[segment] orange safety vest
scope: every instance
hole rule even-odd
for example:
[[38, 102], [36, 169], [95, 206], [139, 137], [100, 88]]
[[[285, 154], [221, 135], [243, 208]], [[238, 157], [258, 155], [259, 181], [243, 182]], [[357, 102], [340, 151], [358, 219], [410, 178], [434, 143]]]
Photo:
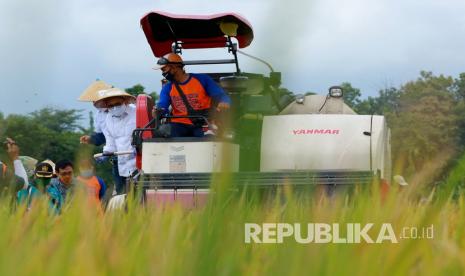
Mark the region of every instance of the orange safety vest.
[[98, 201], [100, 201], [99, 196], [100, 191], [101, 187], [97, 177], [95, 176], [90, 177], [92, 178], [84, 178], [80, 176], [78, 176], [78, 180], [86, 185], [87, 190], [88, 194], [91, 198], [95, 198]]
[[[190, 79], [185, 83], [179, 85], [193, 109], [196, 110], [209, 109], [211, 106], [211, 97], [209, 96], [199, 80], [191, 74]], [[171, 84], [170, 94], [172, 109], [173, 107], [172, 114], [174, 116], [184, 116], [188, 114], [187, 109], [175, 85]], [[186, 118], [174, 118], [170, 121], [180, 123], [192, 125], [191, 119]]]

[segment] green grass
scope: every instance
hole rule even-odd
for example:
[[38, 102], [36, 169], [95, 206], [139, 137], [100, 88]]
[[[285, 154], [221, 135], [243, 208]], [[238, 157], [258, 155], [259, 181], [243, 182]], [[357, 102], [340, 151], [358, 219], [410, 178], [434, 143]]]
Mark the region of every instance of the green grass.
[[[0, 201], [0, 275], [236, 275], [240, 274], [255, 275], [267, 274], [278, 275], [300, 274], [313, 275], [416, 275], [463, 274], [465, 253], [465, 205], [463, 199], [437, 201], [434, 196], [425, 195], [422, 201], [413, 196], [414, 191], [392, 189], [390, 194], [383, 202], [375, 185], [372, 190], [356, 187], [353, 193], [340, 195], [330, 199], [318, 196], [314, 193], [294, 192], [288, 186], [266, 199], [228, 191], [224, 183], [217, 183], [216, 192], [205, 208], [189, 210], [176, 206], [159, 209], [149, 206], [145, 208], [131, 201], [126, 211], [117, 211], [101, 214], [78, 197], [60, 216], [49, 215], [46, 206], [37, 205], [28, 212], [23, 209], [11, 212], [6, 200]], [[261, 223], [274, 222], [297, 223], [375, 223], [377, 229], [383, 223], [391, 223], [397, 235], [404, 226], [425, 226], [434, 225], [434, 239], [412, 240], [400, 240], [396, 245], [386, 242], [382, 244], [299, 244], [289, 237], [281, 244], [244, 244], [244, 226], [246, 222]], [[449, 182], [457, 181], [462, 176], [452, 173]]]

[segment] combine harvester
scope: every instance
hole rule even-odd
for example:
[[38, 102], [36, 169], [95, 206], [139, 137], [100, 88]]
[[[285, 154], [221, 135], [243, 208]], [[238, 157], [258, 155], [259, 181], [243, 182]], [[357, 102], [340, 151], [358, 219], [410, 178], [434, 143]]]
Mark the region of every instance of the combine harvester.
[[238, 54], [245, 54], [240, 49], [249, 46], [254, 38], [252, 28], [247, 20], [234, 13], [217, 14], [210, 16], [182, 16], [159, 12], [152, 12], [141, 18], [141, 25], [154, 55], [158, 58], [169, 52], [181, 54], [185, 49], [225, 48], [232, 57], [228, 59], [202, 60], [185, 61], [185, 65], [232, 64], [235, 68], [234, 72], [224, 73], [208, 73], [232, 98], [232, 109], [229, 116], [230, 126], [217, 137], [191, 138], [164, 138], [160, 127], [166, 118], [152, 118], [153, 101], [147, 95], [140, 95], [137, 99], [137, 128], [134, 132], [133, 144], [138, 148], [137, 164], [141, 172], [140, 185], [143, 189], [145, 202], [167, 203], [177, 201], [189, 208], [203, 204], [208, 196], [210, 184], [214, 175], [229, 172], [233, 187], [256, 185], [267, 187], [288, 184], [297, 186], [324, 185], [330, 193], [334, 187], [350, 184], [371, 184], [376, 179], [386, 186], [390, 180], [391, 161], [390, 154], [390, 133], [383, 116], [359, 115], [344, 103], [341, 87], [330, 87], [328, 95], [295, 96], [281, 86], [281, 74], [275, 71], [265, 62], [253, 57], [267, 65], [272, 70], [268, 76], [243, 72], [239, 68]]

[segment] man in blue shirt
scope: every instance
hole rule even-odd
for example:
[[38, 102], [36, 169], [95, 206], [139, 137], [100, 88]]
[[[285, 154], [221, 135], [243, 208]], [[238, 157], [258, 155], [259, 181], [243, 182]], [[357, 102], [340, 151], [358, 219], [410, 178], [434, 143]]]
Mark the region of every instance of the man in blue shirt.
[[68, 196], [73, 193], [76, 186], [76, 181], [74, 177], [74, 171], [72, 162], [68, 160], [61, 160], [56, 163], [55, 169], [58, 178], [53, 178], [50, 184], [47, 188], [47, 193], [49, 196], [52, 207], [57, 213], [61, 212], [63, 205], [66, 201]]

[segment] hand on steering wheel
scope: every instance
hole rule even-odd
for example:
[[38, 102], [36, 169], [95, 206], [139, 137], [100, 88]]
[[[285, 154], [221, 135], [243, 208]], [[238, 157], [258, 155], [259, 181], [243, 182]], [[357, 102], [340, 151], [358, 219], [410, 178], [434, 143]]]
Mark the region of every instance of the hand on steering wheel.
[[217, 105], [216, 110], [219, 112], [230, 109], [230, 104], [225, 102], [221, 102]]

